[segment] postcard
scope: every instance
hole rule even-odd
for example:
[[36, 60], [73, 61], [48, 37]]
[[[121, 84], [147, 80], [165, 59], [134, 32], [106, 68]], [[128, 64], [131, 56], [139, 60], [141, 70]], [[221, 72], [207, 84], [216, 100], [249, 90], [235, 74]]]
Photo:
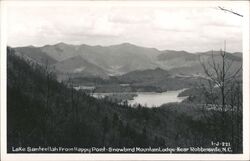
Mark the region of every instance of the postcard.
[[249, 1], [244, 1], [1, 1], [1, 160], [7, 161], [26, 160], [249, 160]]

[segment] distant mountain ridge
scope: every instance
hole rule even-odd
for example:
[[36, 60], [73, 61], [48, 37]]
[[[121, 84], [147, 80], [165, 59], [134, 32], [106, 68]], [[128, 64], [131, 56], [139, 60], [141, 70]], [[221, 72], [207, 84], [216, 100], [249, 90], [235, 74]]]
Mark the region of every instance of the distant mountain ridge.
[[[128, 43], [124, 43], [116, 45], [106, 46], [92, 46], [84, 44], [80, 45], [72, 45], [64, 43], [60, 43], [53, 45], [47, 45], [40, 47], [35, 47], [31, 46], [14, 48], [20, 55], [25, 56], [33, 61], [40, 63], [46, 63], [55, 68], [56, 72], [62, 75], [64, 75], [62, 79], [67, 78], [67, 75], [74, 77], [76, 76], [81, 77], [86, 77], [91, 76], [105, 78], [112, 76], [122, 75], [130, 72], [137, 71], [160, 68], [165, 70], [169, 70], [181, 73], [200, 72], [200, 60], [206, 61], [210, 59], [211, 51], [195, 53], [190, 53], [185, 51], [165, 50], [162, 51], [155, 48], [151, 48], [143, 47]], [[242, 59], [242, 53], [236, 52], [238, 53], [226, 53], [231, 60], [241, 63]], [[219, 53], [219, 51], [214, 51], [215, 58]]]

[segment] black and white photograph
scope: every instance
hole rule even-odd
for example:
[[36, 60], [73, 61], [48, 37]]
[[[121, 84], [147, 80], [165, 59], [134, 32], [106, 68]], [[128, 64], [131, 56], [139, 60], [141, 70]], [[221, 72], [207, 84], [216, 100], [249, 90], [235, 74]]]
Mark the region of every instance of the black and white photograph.
[[77, 154], [83, 156], [90, 154], [118, 154], [122, 156], [129, 154], [152, 154], [156, 155], [166, 154], [165, 157], [181, 154], [215, 154], [236, 156], [240, 159], [249, 155], [249, 139], [245, 138], [249, 131], [249, 108], [249, 64], [245, 64], [249, 58], [249, 47], [245, 40], [247, 17], [249, 20], [249, 1], [227, 1], [223, 2], [209, 1], [203, 3], [198, 1], [191, 2], [157, 1], [118, 2], [108, 1], [61, 1], [44, 2], [34, 1], [18, 2], [11, 1], [3, 3], [5, 26], [0, 29], [5, 36], [5, 46], [1, 45], [5, 53], [5, 67], [0, 67], [5, 70], [6, 77], [5, 82], [5, 102], [1, 94], [1, 115], [4, 122], [6, 140], [1, 140], [6, 157], [21, 154], [27, 155], [32, 154]]

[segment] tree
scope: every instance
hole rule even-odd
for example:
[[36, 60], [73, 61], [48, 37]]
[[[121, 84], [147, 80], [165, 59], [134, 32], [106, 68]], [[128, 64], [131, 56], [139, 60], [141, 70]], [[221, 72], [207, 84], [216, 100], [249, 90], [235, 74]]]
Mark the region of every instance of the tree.
[[[205, 99], [203, 106], [203, 114], [207, 121], [211, 126], [210, 128], [214, 130], [214, 134], [217, 138], [219, 132], [220, 135], [218, 139], [222, 140], [229, 139], [229, 129], [231, 129], [231, 142], [235, 144], [235, 138], [241, 137], [238, 129], [237, 134], [233, 128], [239, 129], [240, 124], [239, 118], [241, 117], [242, 109], [242, 91], [241, 86], [242, 78], [241, 80], [242, 64], [238, 68], [234, 64], [234, 60], [232, 57], [230, 60], [230, 54], [226, 52], [226, 42], [224, 45], [224, 51], [220, 50], [220, 55], [215, 56], [212, 50], [211, 60], [205, 61], [200, 61], [204, 71], [205, 75], [205, 83], [202, 84], [201, 89], [203, 95]], [[231, 127], [228, 126], [231, 125]]]
[[105, 140], [107, 132], [108, 132], [110, 127], [109, 123], [109, 119], [107, 115], [103, 118], [102, 122], [103, 124], [103, 131], [102, 140], [102, 144], [105, 145]]

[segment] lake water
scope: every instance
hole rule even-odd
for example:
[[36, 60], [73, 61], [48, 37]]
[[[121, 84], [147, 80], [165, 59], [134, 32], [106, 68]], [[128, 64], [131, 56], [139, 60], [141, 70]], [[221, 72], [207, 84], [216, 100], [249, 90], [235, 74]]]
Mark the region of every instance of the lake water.
[[169, 91], [160, 93], [152, 92], [140, 92], [136, 94], [138, 94], [133, 100], [129, 100], [128, 103], [128, 104], [133, 105], [140, 104], [149, 107], [157, 107], [167, 103], [179, 102], [183, 101], [186, 97], [178, 97], [179, 93], [180, 93], [185, 90], [177, 90], [175, 91]]
[[[183, 101], [183, 100], [188, 97], [178, 97], [179, 93], [180, 93], [186, 89], [182, 89], [182, 90], [169, 91], [160, 93], [154, 92], [136, 92], [137, 96], [134, 97], [133, 100], [128, 100], [128, 104], [133, 106], [139, 104], [149, 107], [157, 107], [167, 103], [179, 102]], [[97, 98], [103, 98], [104, 96], [113, 95], [116, 93], [95, 93], [93, 96]], [[116, 94], [120, 94], [122, 93], [118, 93]], [[126, 94], [128, 94], [127, 92]]]

